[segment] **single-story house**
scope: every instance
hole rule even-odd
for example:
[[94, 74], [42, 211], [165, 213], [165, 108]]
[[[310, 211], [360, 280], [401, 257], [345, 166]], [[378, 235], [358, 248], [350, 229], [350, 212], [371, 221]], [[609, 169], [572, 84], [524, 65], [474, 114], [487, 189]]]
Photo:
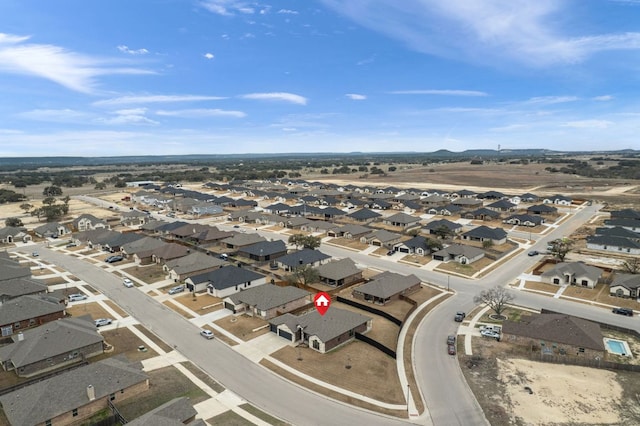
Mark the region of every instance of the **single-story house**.
[[429, 234], [433, 235], [438, 234], [440, 229], [445, 228], [453, 235], [461, 231], [463, 227], [459, 224], [445, 219], [441, 219], [439, 220], [435, 220], [427, 223], [423, 229], [427, 230]]
[[385, 247], [390, 248], [397, 243], [401, 241], [402, 235], [384, 230], [378, 230], [370, 233], [361, 237], [360, 241], [367, 244], [380, 247]]
[[309, 265], [313, 267], [317, 267], [330, 261], [331, 256], [321, 252], [322, 251], [305, 248], [304, 249], [293, 252], [278, 258], [277, 261], [278, 266], [288, 272], [292, 271], [301, 266]]
[[190, 401], [188, 397], [179, 397], [169, 401], [133, 420], [129, 421], [126, 425], [133, 426], [156, 426], [160, 425], [165, 426], [207, 426], [204, 420], [196, 418], [197, 412]]
[[27, 233], [25, 228], [12, 227], [10, 226], [8, 227], [0, 228], [0, 243], [9, 244], [17, 241], [26, 242], [31, 241], [32, 239], [31, 235]]
[[617, 272], [610, 286], [610, 295], [620, 297], [636, 299], [640, 296], [640, 274], [618, 274]]
[[56, 300], [45, 295], [27, 295], [18, 297], [0, 305], [0, 333], [2, 337], [9, 336], [16, 332], [41, 325], [45, 323], [63, 318], [65, 315], [65, 306]]
[[90, 230], [99, 229], [109, 229], [107, 222], [94, 216], [90, 214], [83, 214], [73, 220], [72, 223], [73, 227], [79, 232]]
[[377, 304], [383, 305], [402, 296], [408, 295], [421, 289], [421, 280], [413, 274], [406, 276], [387, 271], [376, 276], [370, 281], [364, 284], [358, 286], [353, 289], [352, 294], [354, 298], [363, 300]]
[[112, 357], [63, 373], [18, 389], [0, 396], [0, 403], [10, 424], [15, 425], [57, 425], [78, 424], [108, 407], [108, 401], [118, 402], [133, 396], [137, 396], [149, 389], [149, 377], [142, 371], [139, 363], [132, 364], [119, 357]]
[[503, 223], [507, 223], [507, 224], [524, 226], [533, 227], [543, 224], [545, 221], [543, 217], [539, 215], [517, 214], [509, 217], [503, 220]]
[[393, 251], [409, 254], [415, 254], [420, 256], [424, 256], [432, 252], [432, 247], [440, 245], [439, 243], [426, 237], [418, 235], [409, 240], [393, 245]]
[[[15, 277], [17, 278], [4, 279], [0, 279], [0, 305], [12, 299], [26, 295], [43, 295], [47, 293], [48, 287], [40, 280], [35, 280], [28, 277]], [[2, 272], [2, 268], [0, 268], [0, 276]]]
[[492, 228], [482, 225], [481, 225], [462, 234], [462, 240], [485, 242], [486, 241], [491, 241], [495, 245], [500, 245], [506, 243], [507, 239], [507, 232], [500, 228]]
[[482, 207], [475, 210], [465, 213], [463, 216], [468, 219], [487, 220], [499, 219], [501, 216], [501, 214], [495, 210], [491, 210], [485, 207]]
[[372, 229], [366, 226], [354, 224], [349, 224], [342, 226], [329, 230], [326, 234], [330, 237], [341, 237], [351, 239], [359, 239], [363, 236], [371, 233]]
[[369, 223], [375, 220], [381, 216], [381, 214], [366, 208], [363, 208], [347, 215], [350, 218], [359, 222]]
[[556, 214], [558, 210], [557, 209], [556, 207], [546, 204], [542, 204], [538, 205], [530, 206], [527, 210], [527, 214], [536, 215], [543, 215]]
[[176, 282], [185, 280], [191, 276], [205, 273], [221, 267], [222, 266], [227, 265], [227, 262], [216, 257], [207, 255], [200, 252], [194, 252], [182, 257], [166, 262], [163, 266], [163, 270], [168, 273], [170, 279], [172, 279]]
[[640, 255], [640, 243], [628, 238], [601, 235], [599, 236], [588, 236], [586, 240], [588, 249], [598, 250], [635, 255]]
[[311, 293], [305, 290], [291, 286], [282, 287], [270, 284], [266, 284], [257, 287], [253, 287], [228, 296], [223, 301], [225, 308], [230, 310], [235, 314], [242, 313], [263, 319], [268, 320], [306, 305], [311, 302], [310, 297]]
[[231, 237], [221, 240], [221, 243], [227, 248], [231, 250], [238, 250], [244, 247], [246, 247], [259, 242], [267, 241], [267, 239], [256, 233], [240, 233]]
[[566, 206], [570, 206], [572, 203], [572, 199], [569, 197], [564, 196], [560, 194], [552, 196], [543, 198], [543, 203], [546, 204], [553, 204]]
[[308, 347], [321, 353], [325, 353], [354, 339], [355, 333], [365, 333], [371, 328], [372, 322], [371, 318], [358, 313], [333, 307], [328, 310], [324, 315], [320, 315], [315, 309], [305, 314], [298, 316], [290, 314], [285, 314], [270, 320], [270, 331], [274, 333], [295, 345], [301, 342], [308, 342]]
[[475, 247], [459, 244], [453, 244], [433, 253], [432, 256], [434, 260], [443, 261], [445, 262], [453, 260], [461, 264], [470, 264], [484, 257], [485, 253], [482, 249]]
[[50, 222], [39, 226], [34, 229], [34, 233], [39, 237], [44, 238], [57, 238], [71, 233], [71, 231], [68, 227], [57, 222]]
[[627, 219], [640, 220], [640, 210], [636, 210], [627, 208], [628, 209], [624, 209], [615, 211], [611, 211], [610, 214], [611, 218], [616, 219]]
[[542, 354], [557, 355], [569, 355], [584, 356], [591, 359], [602, 358], [605, 353], [603, 338], [599, 324], [565, 314], [543, 313], [523, 317], [517, 322], [507, 320], [502, 323], [502, 339], [510, 343], [520, 344], [529, 348], [539, 347]]
[[268, 262], [283, 256], [287, 254], [287, 248], [285, 242], [281, 240], [277, 240], [273, 241], [262, 241], [242, 248], [238, 250], [238, 256], [245, 257], [258, 262]]
[[451, 216], [460, 213], [463, 209], [463, 208], [454, 204], [448, 204], [444, 206], [431, 207], [427, 209], [427, 213], [434, 215]]
[[501, 199], [499, 200], [494, 202], [487, 205], [486, 208], [496, 211], [506, 212], [509, 211], [514, 211], [517, 206], [517, 205], [505, 199]]
[[258, 286], [266, 283], [266, 276], [240, 267], [229, 265], [205, 273], [189, 277], [185, 281], [188, 291], [202, 291], [206, 289], [207, 293], [215, 297], [222, 298], [229, 296], [251, 286]]
[[143, 212], [136, 210], [132, 210], [127, 212], [122, 213], [120, 219], [120, 223], [125, 226], [129, 226], [131, 227], [144, 225], [146, 223], [150, 221], [150, 216]]
[[404, 229], [409, 228], [418, 224], [420, 220], [420, 218], [401, 212], [395, 214], [385, 218], [381, 221], [385, 224], [392, 226], [399, 227]]
[[354, 261], [350, 258], [344, 258], [340, 260], [333, 260], [318, 267], [317, 270], [320, 281], [326, 284], [334, 286], [339, 286], [351, 284], [362, 280], [363, 273], [356, 265]]
[[634, 232], [640, 232], [640, 220], [635, 219], [621, 218], [613, 218], [605, 220], [604, 225], [608, 227], [621, 227]]
[[66, 318], [50, 322], [41, 326], [12, 335], [13, 343], [0, 347], [0, 362], [5, 371], [15, 370], [16, 374], [21, 377], [29, 377], [72, 364], [103, 353], [103, 336], [97, 331], [93, 319], [88, 315], [78, 317]]
[[566, 263], [559, 263], [549, 270], [542, 273], [541, 278], [543, 282], [560, 285], [567, 284], [590, 288], [594, 288], [602, 275], [603, 270], [594, 266], [588, 265], [581, 262], [568, 262]]

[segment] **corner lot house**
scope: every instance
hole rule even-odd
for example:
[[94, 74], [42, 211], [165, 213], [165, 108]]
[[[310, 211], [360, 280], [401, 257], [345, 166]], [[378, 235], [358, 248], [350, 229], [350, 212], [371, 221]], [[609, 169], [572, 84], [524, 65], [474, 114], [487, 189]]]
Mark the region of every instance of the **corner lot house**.
[[541, 274], [542, 281], [551, 284], [556, 284], [560, 285], [567, 284], [590, 288], [594, 288], [602, 275], [603, 271], [599, 268], [585, 264], [581, 262], [573, 262], [569, 263], [561, 263], [549, 270]]
[[335, 260], [320, 266], [317, 269], [320, 281], [326, 284], [334, 286], [339, 286], [351, 284], [362, 280], [362, 272], [351, 258], [344, 258], [340, 260]]
[[462, 234], [462, 238], [465, 240], [482, 242], [489, 241], [496, 245], [500, 245], [506, 243], [507, 239], [507, 233], [501, 228], [492, 228], [482, 225], [473, 229]]
[[278, 266], [288, 272], [292, 271], [301, 266], [309, 265], [313, 267], [317, 267], [328, 262], [331, 258], [330, 256], [318, 250], [314, 250], [306, 248], [301, 250], [290, 253], [277, 259]]
[[103, 353], [103, 337], [99, 334], [91, 317], [87, 315], [82, 317], [68, 318], [50, 322], [42, 326], [13, 335], [13, 343], [0, 348], [0, 361], [6, 371], [14, 370], [19, 377], [28, 377], [78, 362]]
[[616, 274], [610, 286], [610, 295], [620, 297], [636, 299], [640, 296], [640, 275], [634, 274]]
[[432, 256], [434, 260], [443, 261], [445, 262], [453, 260], [461, 264], [470, 264], [484, 257], [485, 253], [482, 249], [475, 247], [459, 244], [453, 244], [449, 246], [433, 253]]
[[79, 424], [83, 420], [108, 407], [108, 401], [117, 402], [139, 394], [149, 389], [148, 377], [137, 364], [131, 364], [119, 357], [112, 357], [44, 380], [0, 396], [0, 403], [7, 418], [11, 425], [60, 425]]
[[544, 313], [524, 317], [518, 322], [504, 321], [502, 329], [503, 339], [509, 342], [529, 347], [539, 347], [543, 354], [583, 356], [592, 359], [604, 356], [605, 350], [600, 325], [583, 319], [563, 314]]
[[231, 310], [234, 314], [243, 313], [263, 319], [268, 320], [275, 317], [306, 305], [310, 302], [310, 292], [299, 288], [290, 286], [282, 287], [270, 284], [266, 284], [258, 287], [253, 287], [239, 292], [228, 297], [223, 300], [225, 308]]
[[354, 288], [352, 294], [355, 298], [382, 305], [399, 298], [402, 295], [407, 295], [419, 290], [421, 287], [421, 282], [419, 278], [414, 275], [405, 276], [388, 271], [378, 275], [371, 281]]
[[240, 267], [232, 266], [225, 266], [203, 274], [193, 276], [185, 280], [188, 291], [202, 291], [206, 289], [209, 294], [215, 297], [223, 298], [238, 292], [251, 286], [258, 286], [266, 283], [266, 277], [260, 274]]
[[270, 331], [285, 339], [294, 345], [303, 342], [307, 342], [310, 348], [322, 353], [327, 352], [354, 339], [356, 333], [365, 333], [371, 328], [372, 318], [350, 311], [332, 307], [322, 316], [315, 310], [300, 316], [285, 314], [270, 321]]

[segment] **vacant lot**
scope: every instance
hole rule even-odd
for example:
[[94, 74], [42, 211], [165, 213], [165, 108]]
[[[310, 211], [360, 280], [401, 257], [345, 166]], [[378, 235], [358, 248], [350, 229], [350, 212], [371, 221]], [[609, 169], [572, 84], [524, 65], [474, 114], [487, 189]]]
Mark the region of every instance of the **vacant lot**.
[[98, 360], [120, 354], [124, 354], [131, 361], [142, 361], [140, 360], [151, 358], [158, 355], [156, 352], [149, 348], [145, 351], [138, 350], [140, 346], [146, 346], [142, 340], [127, 328], [120, 328], [101, 332], [106, 344], [112, 345], [114, 350], [92, 359], [93, 360]]
[[73, 302], [76, 304], [73, 306], [65, 308], [67, 313], [73, 316], [77, 316], [90, 315], [94, 320], [100, 318], [109, 318], [113, 319], [111, 315], [97, 302], [92, 302], [88, 303], [83, 301], [79, 302]]
[[269, 332], [268, 323], [262, 319], [245, 315], [240, 315], [236, 316], [229, 316], [215, 321], [214, 323], [242, 340], [247, 341]]
[[222, 300], [205, 293], [196, 295], [195, 301], [191, 293], [188, 293], [177, 297], [176, 296], [175, 300], [186, 307], [199, 314], [203, 315], [223, 308]]
[[162, 269], [162, 265], [152, 264], [153, 265], [139, 266], [135, 266], [123, 269], [123, 271], [140, 280], [149, 284], [159, 281], [164, 279], [166, 274]]

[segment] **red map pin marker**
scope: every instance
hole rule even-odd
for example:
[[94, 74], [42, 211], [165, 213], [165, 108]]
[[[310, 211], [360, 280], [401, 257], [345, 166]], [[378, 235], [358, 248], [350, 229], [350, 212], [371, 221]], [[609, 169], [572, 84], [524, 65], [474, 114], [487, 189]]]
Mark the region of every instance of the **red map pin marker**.
[[330, 306], [331, 300], [330, 295], [325, 292], [318, 292], [314, 297], [314, 304], [318, 313], [322, 316], [327, 312]]

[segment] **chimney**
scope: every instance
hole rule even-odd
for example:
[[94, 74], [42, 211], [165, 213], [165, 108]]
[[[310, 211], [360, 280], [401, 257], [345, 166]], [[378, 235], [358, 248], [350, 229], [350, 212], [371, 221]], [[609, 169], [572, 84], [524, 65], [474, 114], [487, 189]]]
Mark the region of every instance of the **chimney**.
[[87, 394], [89, 401], [91, 401], [95, 400], [95, 390], [94, 388], [91, 384], [87, 386]]
[[21, 332], [19, 332], [17, 336], [18, 337], [18, 341], [23, 341], [24, 339], [24, 334]]

